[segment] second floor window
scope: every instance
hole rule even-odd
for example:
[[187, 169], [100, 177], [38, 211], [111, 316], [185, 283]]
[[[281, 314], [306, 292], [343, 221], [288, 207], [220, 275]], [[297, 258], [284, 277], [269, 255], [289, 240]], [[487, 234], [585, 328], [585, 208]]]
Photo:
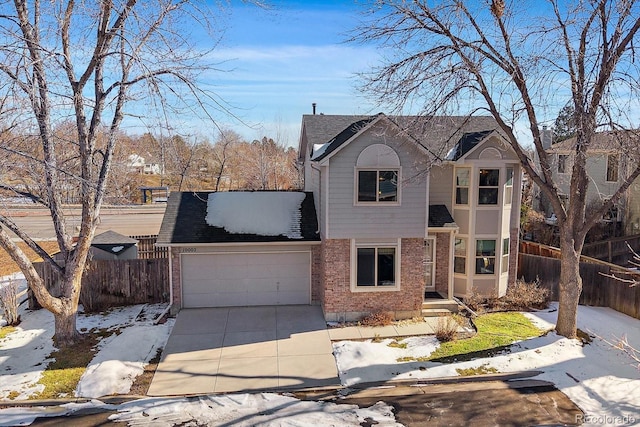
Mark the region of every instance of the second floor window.
[[456, 199], [455, 203], [458, 205], [467, 205], [469, 197], [470, 173], [470, 168], [457, 168], [455, 174]]
[[357, 202], [398, 202], [398, 170], [359, 170], [357, 175], [358, 179], [357, 188], [358, 193], [357, 198]]
[[557, 172], [562, 174], [566, 173], [567, 165], [568, 155], [559, 154], [558, 157]]
[[499, 169], [480, 169], [479, 175], [478, 192], [478, 205], [496, 205], [498, 202]]
[[618, 181], [618, 172], [619, 158], [618, 154], [610, 154], [607, 156], [607, 160], [606, 181], [609, 182], [614, 182]]

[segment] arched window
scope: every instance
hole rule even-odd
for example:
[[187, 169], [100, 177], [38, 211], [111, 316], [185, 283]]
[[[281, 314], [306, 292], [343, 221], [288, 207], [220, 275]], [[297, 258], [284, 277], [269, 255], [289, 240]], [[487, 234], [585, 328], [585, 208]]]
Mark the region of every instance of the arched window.
[[399, 204], [400, 200], [399, 193], [400, 174], [401, 170], [399, 157], [393, 148], [383, 144], [373, 144], [364, 149], [358, 157], [356, 164], [356, 174], [355, 178], [356, 186], [356, 194], [355, 200], [356, 204]]

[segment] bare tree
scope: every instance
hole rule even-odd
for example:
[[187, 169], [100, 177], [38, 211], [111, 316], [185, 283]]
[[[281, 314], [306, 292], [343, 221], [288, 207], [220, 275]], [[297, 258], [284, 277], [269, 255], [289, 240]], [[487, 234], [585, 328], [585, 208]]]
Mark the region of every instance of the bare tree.
[[220, 130], [218, 138], [212, 150], [212, 159], [211, 172], [215, 174], [215, 191], [220, 191], [222, 182], [225, 176], [230, 161], [235, 154], [235, 147], [240, 143], [241, 139], [240, 135], [235, 132], [228, 130]]
[[[548, 198], [557, 216], [560, 234], [561, 266], [559, 309], [556, 331], [566, 337], [576, 337], [577, 308], [582, 285], [579, 269], [579, 259], [587, 233], [618, 200], [640, 173], [637, 136], [630, 137], [627, 131], [616, 143], [630, 159], [626, 173], [613, 197], [591, 212], [586, 212], [586, 197], [589, 178], [585, 165], [592, 139], [598, 130], [616, 130], [634, 127], [628, 112], [637, 110], [640, 71], [636, 54], [640, 24], [640, 7], [635, 0], [616, 0], [523, 2], [446, 0], [434, 2], [424, 0], [406, 1], [378, 0], [367, 19], [354, 33], [352, 41], [377, 44], [389, 55], [383, 65], [365, 76], [365, 89], [385, 105], [393, 104], [398, 112], [419, 110], [424, 114], [476, 113], [486, 111], [495, 118], [503, 134], [518, 156], [526, 172]], [[569, 98], [574, 112], [575, 138], [568, 207], [564, 207], [551, 172], [551, 161], [543, 147], [540, 126], [554, 106], [564, 106]], [[521, 127], [530, 132], [540, 164], [536, 166], [517, 141], [515, 130]]]
[[[155, 0], [142, 2], [137, 0], [67, 1], [17, 0], [0, 5], [0, 33], [3, 41], [0, 47], [0, 72], [3, 82], [0, 86], [0, 122], [15, 135], [23, 135], [24, 140], [40, 148], [12, 152], [41, 170], [42, 192], [28, 195], [49, 209], [63, 262], [57, 263], [7, 216], [0, 216], [0, 244], [18, 264], [39, 303], [55, 315], [55, 341], [58, 346], [71, 345], [80, 338], [76, 322], [82, 275], [102, 205], [119, 129], [126, 114], [140, 115], [140, 106], [135, 100], [144, 100], [144, 108], [156, 107], [168, 114], [178, 114], [178, 110], [165, 110], [170, 106], [193, 109], [217, 102], [195, 85], [198, 72], [207, 68], [199, 62], [207, 53], [195, 46], [190, 33], [196, 25], [208, 32], [211, 13], [205, 5], [187, 1]], [[29, 260], [12, 239], [9, 232], [13, 232], [63, 276], [61, 295], [51, 295]], [[73, 183], [80, 195], [81, 223], [77, 243], [73, 245], [62, 207], [60, 184]], [[56, 123], [67, 121], [73, 122], [73, 138], [67, 141], [58, 137], [54, 131]], [[70, 161], [74, 167], [66, 168]]]

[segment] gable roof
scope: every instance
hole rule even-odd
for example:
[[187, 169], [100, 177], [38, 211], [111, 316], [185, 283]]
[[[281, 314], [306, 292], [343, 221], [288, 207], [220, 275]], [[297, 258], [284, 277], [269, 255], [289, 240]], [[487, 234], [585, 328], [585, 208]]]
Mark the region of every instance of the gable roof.
[[90, 245], [134, 245], [138, 243], [138, 240], [123, 235], [111, 230], [102, 233], [95, 236], [94, 237]]
[[[228, 231], [223, 227], [209, 225], [206, 220], [209, 195], [216, 192], [172, 192], [169, 197], [157, 241], [159, 246], [169, 246], [173, 244], [184, 244], [272, 242], [303, 242], [320, 241], [312, 192], [291, 192], [305, 195], [300, 205], [299, 226], [299, 236], [291, 237], [284, 235], [277, 236], [251, 233], [233, 233]], [[267, 207], [261, 205], [263, 198], [255, 197], [255, 212], [263, 212]], [[254, 194], [285, 193], [273, 191], [271, 192], [241, 192], [250, 195]], [[224, 198], [220, 199], [224, 202]]]
[[481, 142], [485, 140], [488, 136], [494, 132], [494, 130], [486, 130], [484, 131], [464, 133], [458, 142], [451, 150], [447, 155], [446, 160], [456, 161], [458, 160], [471, 151]]
[[494, 131], [499, 129], [494, 117], [484, 116], [388, 116], [381, 113], [372, 116], [356, 115], [303, 115], [301, 137], [300, 143], [306, 145], [299, 147], [300, 155], [309, 158], [313, 155], [313, 147], [326, 145], [323, 152], [312, 160], [322, 160], [346, 142], [375, 119], [384, 116], [402, 132], [432, 153], [435, 158], [441, 160], [445, 159], [446, 155], [459, 141], [464, 134], [485, 131]]
[[[627, 150], [626, 146], [634, 141], [637, 145], [640, 140], [640, 136], [637, 130], [620, 130], [618, 131], [608, 131], [595, 133], [590, 144], [588, 151], [596, 151], [617, 152]], [[554, 144], [545, 151], [549, 152], [571, 152], [575, 151], [576, 141], [576, 137], [572, 137]]]
[[445, 205], [429, 205], [428, 223], [428, 227], [452, 227], [450, 226], [458, 227], [449, 211]]

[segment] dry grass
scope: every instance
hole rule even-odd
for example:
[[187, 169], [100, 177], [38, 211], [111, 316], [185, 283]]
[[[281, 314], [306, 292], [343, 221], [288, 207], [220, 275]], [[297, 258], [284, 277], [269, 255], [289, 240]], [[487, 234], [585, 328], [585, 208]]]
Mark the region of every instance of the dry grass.
[[522, 280], [516, 280], [516, 282], [508, 286], [506, 293], [503, 297], [499, 298], [495, 296], [485, 296], [481, 295], [473, 288], [471, 294], [464, 299], [465, 304], [475, 311], [480, 314], [487, 312], [506, 311], [527, 311], [533, 309], [542, 309], [547, 307], [549, 302], [549, 290], [541, 286], [538, 280], [531, 282], [526, 282]]
[[393, 313], [380, 311], [372, 313], [360, 320], [360, 325], [367, 326], [387, 326], [392, 324], [394, 319]]
[[[4, 249], [0, 249], [0, 276], [4, 276], [21, 271], [18, 266]], [[50, 254], [53, 254], [59, 251], [57, 242], [53, 241], [41, 241], [38, 242], [45, 251]], [[37, 262], [43, 260], [22, 242], [19, 242], [18, 245], [25, 253], [31, 261]]]
[[457, 330], [460, 324], [454, 317], [449, 315], [445, 316], [439, 317], [435, 328], [435, 335], [437, 339], [441, 342], [447, 342], [455, 340]]

